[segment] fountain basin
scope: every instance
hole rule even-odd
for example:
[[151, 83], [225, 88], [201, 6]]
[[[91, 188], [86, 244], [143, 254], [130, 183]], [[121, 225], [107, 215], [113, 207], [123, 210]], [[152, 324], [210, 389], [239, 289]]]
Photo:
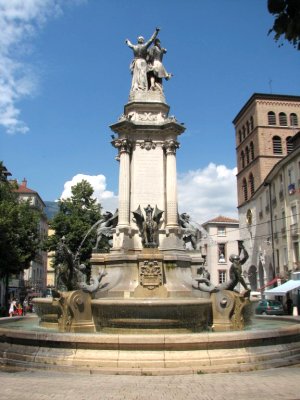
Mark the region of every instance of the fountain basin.
[[[200, 298], [168, 298], [164, 299], [154, 298], [113, 298], [109, 297], [91, 300], [92, 313], [96, 331], [102, 331], [107, 328], [114, 329], [147, 329], [164, 330], [181, 329], [190, 332], [199, 332], [207, 329], [211, 323], [211, 300]], [[59, 311], [58, 307], [52, 304], [52, 298], [35, 298], [33, 301], [35, 305], [36, 311], [40, 319], [40, 326], [49, 328], [57, 326]]]
[[[299, 363], [300, 357], [300, 325], [295, 323], [287, 325], [282, 321], [282, 327], [269, 329], [233, 332], [212, 333], [208, 332], [204, 333], [124, 334], [105, 334], [101, 333], [91, 334], [65, 333], [57, 333], [44, 330], [18, 330], [13, 328], [14, 318], [3, 318], [0, 322], [0, 364], [27, 368], [39, 368], [69, 371], [73, 372], [77, 370], [96, 373], [152, 375], [169, 374], [191, 374], [215, 372], [243, 371], [283, 366]], [[32, 321], [36, 318], [24, 317], [23, 321]]]
[[103, 298], [101, 299], [92, 300], [92, 304], [93, 316], [97, 331], [101, 331], [102, 329], [107, 327], [119, 329], [121, 328], [136, 329], [170, 329], [177, 328], [184, 329], [191, 332], [199, 332], [207, 329], [211, 320], [211, 302], [209, 299], [195, 298], [177, 298], [157, 299], [153, 298], [149, 299], [140, 298], [123, 299]]

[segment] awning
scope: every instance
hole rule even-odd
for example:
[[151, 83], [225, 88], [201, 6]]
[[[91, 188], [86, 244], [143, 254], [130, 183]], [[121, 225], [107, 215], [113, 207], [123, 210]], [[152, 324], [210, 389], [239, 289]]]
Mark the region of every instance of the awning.
[[283, 284], [274, 288], [267, 290], [265, 290], [265, 294], [279, 295], [280, 296], [284, 295], [288, 292], [292, 290], [296, 289], [300, 287], [300, 280], [289, 280]]

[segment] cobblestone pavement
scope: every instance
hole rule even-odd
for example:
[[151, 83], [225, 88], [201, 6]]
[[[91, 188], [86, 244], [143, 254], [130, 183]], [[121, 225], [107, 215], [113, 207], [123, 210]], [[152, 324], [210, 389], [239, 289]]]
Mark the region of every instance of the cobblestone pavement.
[[96, 400], [157, 400], [161, 399], [168, 400], [222, 400], [266, 399], [279, 400], [300, 400], [300, 365], [293, 367], [238, 373], [164, 376], [124, 376], [75, 373], [65, 373], [49, 371], [36, 371], [8, 372], [4, 369], [0, 369], [0, 399], [11, 400]]

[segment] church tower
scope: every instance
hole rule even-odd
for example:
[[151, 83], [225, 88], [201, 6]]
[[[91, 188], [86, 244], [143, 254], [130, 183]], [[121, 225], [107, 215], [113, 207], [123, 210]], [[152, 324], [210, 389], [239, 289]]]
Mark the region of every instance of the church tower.
[[237, 164], [238, 208], [250, 199], [263, 182], [265, 178], [274, 166], [293, 149], [292, 144], [289, 140], [299, 130], [300, 108], [300, 97], [296, 96], [255, 93], [242, 108], [233, 121], [235, 127]]

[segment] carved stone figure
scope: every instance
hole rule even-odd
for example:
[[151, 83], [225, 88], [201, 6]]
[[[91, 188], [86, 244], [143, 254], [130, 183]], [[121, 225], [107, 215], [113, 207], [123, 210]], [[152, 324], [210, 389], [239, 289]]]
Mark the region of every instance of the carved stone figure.
[[156, 205], [154, 210], [149, 204], [146, 208], [144, 208], [146, 218], [142, 213], [140, 205], [137, 210], [133, 212], [134, 217], [141, 233], [142, 239], [142, 243], [144, 247], [151, 247], [155, 248], [158, 247], [158, 225], [160, 221], [163, 211], [159, 210]]
[[147, 50], [154, 41], [159, 31], [159, 28], [158, 27], [150, 38], [146, 43], [144, 38], [141, 36], [138, 37], [138, 43], [135, 45], [131, 43], [127, 38], [125, 42], [133, 51], [134, 58], [130, 65], [130, 69], [132, 74], [132, 80], [131, 91], [145, 91], [148, 89], [147, 74], [148, 70], [147, 57]]
[[165, 68], [162, 62], [163, 56], [167, 51], [166, 49], [161, 47], [161, 43], [159, 39], [155, 38], [153, 46], [149, 48], [148, 53], [148, 61], [149, 65], [148, 67], [149, 73], [148, 71], [148, 76], [150, 80], [150, 84], [149, 86], [150, 90], [158, 90], [162, 91], [162, 80], [164, 77], [167, 81], [171, 78], [172, 74], [168, 73]]
[[[232, 263], [231, 267], [230, 268], [230, 280], [224, 289], [230, 290], [234, 290], [235, 286], [239, 283], [243, 286], [246, 291], [249, 291], [249, 288], [248, 288], [244, 279], [242, 276], [242, 265], [246, 262], [249, 257], [249, 255], [244, 246], [242, 241], [238, 241], [239, 249], [239, 255], [234, 255], [234, 254], [229, 257], [229, 259]], [[241, 254], [243, 251], [243, 256], [241, 259]]]
[[[242, 241], [238, 241], [239, 245], [239, 255], [231, 255], [229, 259], [232, 263], [230, 270], [230, 279], [227, 281], [217, 286], [215, 286], [211, 283], [209, 279], [202, 277], [194, 278], [197, 284], [193, 284], [193, 287], [205, 292], [214, 293], [224, 290], [234, 291], [234, 290], [238, 283], [241, 283], [245, 290], [245, 297], [249, 296], [251, 290], [247, 286], [242, 276], [242, 265], [246, 262], [249, 257], [249, 255], [244, 246]], [[243, 256], [244, 257], [240, 258], [241, 252], [243, 252]]]
[[97, 238], [95, 246], [93, 250], [95, 251], [98, 249], [100, 241], [104, 238], [105, 238], [107, 243], [107, 247], [110, 248], [112, 247], [113, 233], [113, 229], [117, 226], [118, 218], [118, 211], [116, 211], [114, 215], [110, 212], [106, 211], [108, 212], [104, 213], [102, 218], [99, 222], [98, 220], [97, 234]]
[[75, 257], [71, 251], [68, 247], [65, 242], [65, 238], [63, 237], [58, 244], [55, 254], [57, 264], [59, 265], [56, 268], [56, 288], [60, 291], [68, 291], [77, 289], [77, 278], [75, 266], [75, 261], [76, 263]]
[[200, 239], [200, 233], [199, 229], [198, 229], [191, 224], [190, 220], [190, 216], [186, 213], [182, 213], [179, 217], [179, 224], [181, 227], [183, 231], [183, 235], [182, 237], [185, 245], [190, 242], [192, 246], [192, 247], [195, 251], [197, 248], [198, 243]]

